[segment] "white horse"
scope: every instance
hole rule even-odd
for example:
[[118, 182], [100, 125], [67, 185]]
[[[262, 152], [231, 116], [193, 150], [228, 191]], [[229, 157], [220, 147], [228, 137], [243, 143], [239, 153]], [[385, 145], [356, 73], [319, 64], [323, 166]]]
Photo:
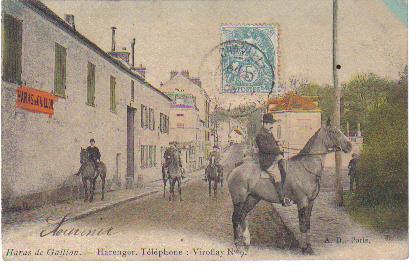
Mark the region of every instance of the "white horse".
[[[341, 150], [347, 153], [351, 151], [352, 147], [351, 143], [345, 135], [338, 129], [334, 127], [328, 121], [327, 125], [319, 129], [309, 140], [303, 149], [295, 156], [288, 160], [288, 168], [286, 180], [284, 188], [285, 195], [297, 204], [298, 210], [299, 223], [301, 234], [300, 246], [303, 254], [314, 254], [309, 240], [310, 230], [310, 219], [314, 200], [318, 195], [320, 187], [320, 180], [322, 176], [324, 159], [327, 154], [336, 150]], [[232, 217], [235, 244], [239, 248], [243, 246], [248, 249], [250, 242], [250, 235], [248, 227], [247, 215], [256, 205], [261, 199], [271, 203], [279, 203], [280, 201], [274, 186], [271, 181], [260, 177], [261, 170], [258, 163], [254, 161], [247, 161], [235, 168], [228, 177], [228, 185], [234, 207], [234, 211]]]

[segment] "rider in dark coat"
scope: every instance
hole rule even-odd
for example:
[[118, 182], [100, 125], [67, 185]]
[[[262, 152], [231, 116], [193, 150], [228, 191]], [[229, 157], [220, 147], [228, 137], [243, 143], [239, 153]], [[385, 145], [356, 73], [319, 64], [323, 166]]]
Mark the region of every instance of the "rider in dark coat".
[[[176, 151], [177, 152], [179, 153], [175, 142], [171, 142], [170, 141], [169, 146], [165, 151], [163, 156], [165, 160], [164, 167], [166, 167], [168, 171], [168, 173], [169, 177], [172, 173], [169, 172], [174, 172], [178, 171], [183, 175], [182, 163], [181, 160], [180, 155], [175, 156]], [[176, 164], [181, 169], [176, 169]]]
[[[275, 138], [271, 131], [273, 127], [272, 126], [276, 121], [271, 113], [267, 113], [263, 115], [263, 122], [264, 126], [260, 130], [256, 136], [256, 142], [259, 152], [259, 162], [261, 170], [267, 173], [272, 179], [277, 192], [281, 202], [283, 206], [287, 206], [287, 200], [284, 195], [283, 187], [285, 183], [286, 177], [286, 173], [283, 162], [283, 153], [280, 149]], [[280, 185], [275, 181], [277, 176], [280, 171], [281, 180]]]
[[220, 166], [220, 162], [221, 156], [220, 157], [219, 147], [216, 145], [215, 144], [213, 148], [214, 150], [210, 152], [209, 156], [209, 160], [211, 164], [212, 158], [214, 158], [214, 164], [218, 166], [219, 164]]
[[[90, 139], [90, 146], [87, 147], [86, 150], [87, 151], [89, 160], [93, 162], [94, 164], [95, 170], [98, 171], [98, 168], [101, 157], [100, 151], [99, 151], [98, 147], [95, 146], [95, 141], [92, 137], [92, 139]], [[77, 175], [78, 176], [81, 172], [83, 168], [84, 163], [75, 175]]]

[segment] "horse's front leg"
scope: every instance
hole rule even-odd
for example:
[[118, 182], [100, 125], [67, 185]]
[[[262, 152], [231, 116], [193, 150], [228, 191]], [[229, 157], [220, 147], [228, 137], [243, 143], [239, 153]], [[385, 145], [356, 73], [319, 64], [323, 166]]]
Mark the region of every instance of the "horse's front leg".
[[223, 188], [223, 174], [221, 174], [220, 178], [221, 184], [221, 188]]
[[166, 179], [163, 179], [164, 186], [163, 197], [164, 198], [165, 198], [166, 188], [166, 181], [167, 183]]
[[83, 177], [82, 179], [84, 190], [84, 202], [87, 202], [88, 198], [88, 192], [87, 179]]
[[302, 254], [306, 254], [310, 255], [314, 254], [314, 252], [310, 243], [310, 220], [312, 209], [313, 203], [310, 203], [306, 206], [298, 206], [299, 225], [301, 234], [300, 244], [302, 252]]
[[174, 187], [173, 189], [173, 183], [172, 179], [169, 179], [169, 201], [173, 200], [172, 199], [173, 191]]
[[178, 181], [178, 190], [180, 201], [184, 201], [183, 200], [181, 196], [181, 184], [182, 178], [178, 178], [177, 183]]
[[218, 182], [218, 178], [217, 176], [214, 180], [213, 188], [214, 190], [214, 196], [216, 199], [217, 195], [217, 190]]
[[208, 176], [208, 180], [209, 192], [209, 196], [211, 196], [211, 180]]
[[94, 195], [95, 191], [95, 187], [96, 179], [93, 178], [90, 182], [90, 193], [89, 202], [92, 202], [93, 200]]
[[101, 194], [102, 192], [101, 200], [104, 200], [105, 187], [106, 179], [105, 181], [105, 176], [101, 176], [102, 186], [102, 190]]
[[239, 249], [243, 246], [242, 231], [241, 221], [244, 203], [240, 202], [241, 203], [235, 203], [234, 206], [234, 210], [232, 215], [232, 219], [234, 236], [234, 242], [238, 250]]

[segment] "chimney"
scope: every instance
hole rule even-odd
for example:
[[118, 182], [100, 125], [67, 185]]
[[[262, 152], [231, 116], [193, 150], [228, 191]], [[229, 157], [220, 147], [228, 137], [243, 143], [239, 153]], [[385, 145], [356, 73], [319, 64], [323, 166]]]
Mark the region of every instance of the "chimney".
[[199, 77], [194, 77], [190, 78], [190, 79], [193, 83], [197, 85], [201, 88], [202, 88], [202, 83]]
[[131, 66], [134, 67], [135, 65], [134, 60], [135, 62], [135, 38], [133, 38], [133, 40], [131, 42], [131, 55], [132, 59], [131, 62]]
[[170, 72], [170, 79], [174, 78], [178, 73], [178, 71], [174, 71], [174, 70]]
[[111, 51], [114, 52], [115, 50], [115, 30], [118, 28], [114, 27], [111, 27], [112, 31], [112, 44]]
[[181, 73], [181, 75], [185, 76], [183, 77], [189, 78], [189, 71], [187, 70], [183, 70]]
[[138, 74], [144, 79], [145, 79], [146, 70], [146, 66], [145, 68], [141, 63], [139, 67], [132, 67], [132, 70], [136, 72]]
[[75, 29], [75, 22], [74, 15], [72, 14], [64, 14], [64, 18], [67, 24], [69, 24], [73, 29], [74, 31]]

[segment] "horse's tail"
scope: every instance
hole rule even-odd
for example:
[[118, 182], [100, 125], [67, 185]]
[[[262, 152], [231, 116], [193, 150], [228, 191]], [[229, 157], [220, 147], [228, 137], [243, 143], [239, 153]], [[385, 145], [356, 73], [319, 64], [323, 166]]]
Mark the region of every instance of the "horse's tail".
[[228, 174], [227, 179], [228, 186], [231, 197], [234, 204], [238, 203], [243, 202], [245, 201], [249, 192], [248, 184], [247, 180], [244, 176], [244, 173], [246, 170], [244, 166], [245, 165], [241, 165], [235, 168]]

